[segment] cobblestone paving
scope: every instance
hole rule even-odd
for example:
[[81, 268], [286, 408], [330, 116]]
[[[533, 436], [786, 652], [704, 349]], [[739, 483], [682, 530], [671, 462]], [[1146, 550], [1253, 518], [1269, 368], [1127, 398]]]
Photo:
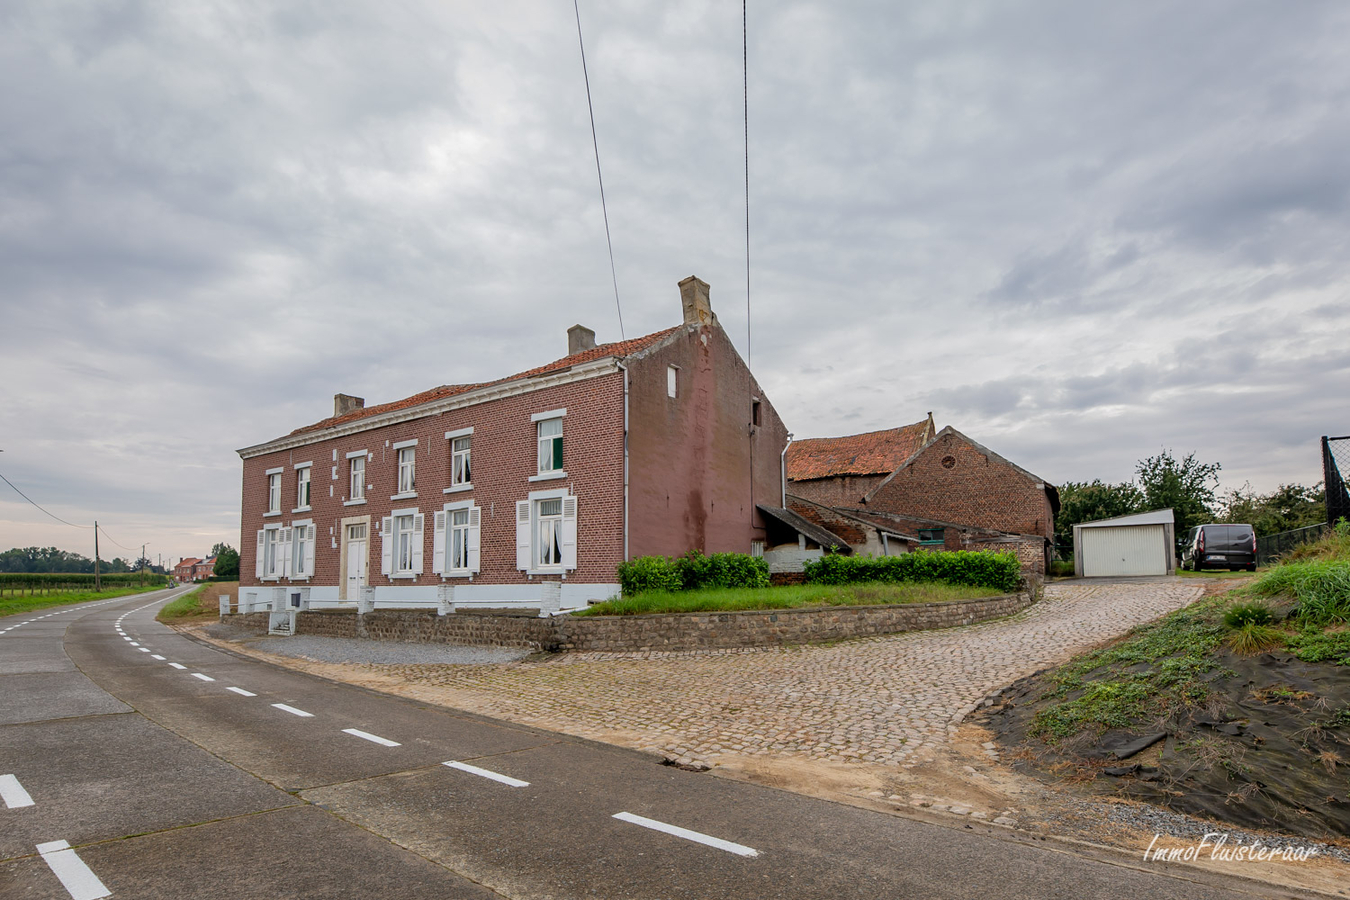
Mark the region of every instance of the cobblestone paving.
[[900, 765], [924, 760], [947, 739], [948, 732], [990, 692], [1197, 599], [1202, 588], [1173, 582], [1101, 585], [1050, 585], [1042, 602], [1011, 618], [967, 627], [789, 649], [636, 654], [586, 653], [497, 666], [380, 665], [369, 669], [412, 685], [426, 686], [448, 702], [484, 714], [664, 754], [685, 763], [714, 764], [722, 754], [795, 756], [839, 762]]

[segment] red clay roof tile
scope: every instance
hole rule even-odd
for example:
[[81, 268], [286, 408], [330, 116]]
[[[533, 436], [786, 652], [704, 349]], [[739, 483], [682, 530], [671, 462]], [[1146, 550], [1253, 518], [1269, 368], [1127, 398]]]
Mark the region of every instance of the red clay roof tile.
[[793, 442], [789, 447], [786, 458], [787, 478], [792, 481], [799, 481], [849, 475], [880, 475], [892, 473], [920, 448], [929, 428], [929, 419], [906, 426], [844, 437], [807, 439]]
[[611, 356], [623, 358], [644, 350], [683, 326], [675, 327], [629, 340], [599, 345], [591, 349], [567, 356], [544, 365], [493, 381], [473, 384], [443, 385], [397, 401], [356, 409], [340, 416], [331, 417], [293, 431], [292, 436], [334, 427], [384, 413], [410, 408], [483, 387], [539, 376], [566, 369], [572, 366]]

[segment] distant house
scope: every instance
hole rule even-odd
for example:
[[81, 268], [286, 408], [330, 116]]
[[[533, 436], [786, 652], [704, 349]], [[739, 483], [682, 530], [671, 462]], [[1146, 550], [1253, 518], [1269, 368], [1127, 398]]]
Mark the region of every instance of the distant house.
[[361, 398], [337, 394], [333, 416], [243, 450], [241, 594], [275, 602], [298, 594], [313, 607], [357, 605], [359, 599], [381, 607], [465, 606], [538, 608], [547, 612], [575, 609], [618, 593], [617, 566], [640, 555], [764, 550], [769, 523], [759, 506], [782, 503], [781, 461], [788, 431], [711, 311], [708, 284], [692, 276], [680, 282], [683, 323], [642, 337], [597, 346], [592, 330], [576, 324], [567, 331], [567, 356], [516, 374], [479, 383], [442, 386], [390, 403], [367, 407]]
[[192, 557], [180, 559], [179, 563], [174, 566], [172, 573], [175, 580], [181, 583], [190, 582], [195, 580], [194, 575], [196, 565], [201, 562], [200, 558]]
[[864, 497], [910, 458], [934, 436], [934, 423], [930, 412], [926, 419], [907, 426], [841, 437], [804, 439], [790, 444], [785, 459], [790, 494], [829, 506], [858, 506]]
[[198, 561], [193, 568], [193, 580], [204, 580], [213, 576], [215, 563], [217, 558], [214, 556]]
[[1057, 488], [949, 426], [934, 434], [931, 413], [928, 419], [902, 428], [836, 438], [815, 439], [794, 443], [787, 454], [789, 508], [837, 534], [858, 532], [861, 541], [847, 541], [855, 552], [883, 555], [904, 552], [913, 547], [940, 549], [1002, 549], [1016, 553], [1027, 571], [1046, 572], [1059, 502]]

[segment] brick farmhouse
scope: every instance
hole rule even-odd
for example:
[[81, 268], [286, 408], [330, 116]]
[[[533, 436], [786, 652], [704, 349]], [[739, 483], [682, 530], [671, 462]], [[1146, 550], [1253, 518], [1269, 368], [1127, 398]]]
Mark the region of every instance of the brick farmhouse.
[[889, 555], [914, 549], [996, 549], [1016, 553], [1025, 570], [1044, 574], [1052, 547], [1054, 520], [1059, 504], [1057, 488], [949, 426], [935, 433], [931, 413], [926, 420], [900, 428], [836, 438], [813, 439], [794, 443], [786, 453], [789, 510], [844, 540], [853, 551]]
[[578, 608], [618, 593], [616, 569], [622, 561], [650, 554], [679, 555], [691, 550], [750, 552], [763, 546], [767, 531], [760, 505], [782, 504], [781, 458], [788, 437], [784, 425], [711, 311], [708, 284], [691, 276], [680, 283], [683, 324], [643, 337], [596, 346], [593, 331], [578, 325], [568, 330], [568, 356], [493, 382], [440, 386], [400, 401], [367, 407], [360, 398], [338, 394], [333, 416], [282, 437], [243, 449], [241, 592], [277, 608], [297, 594], [311, 609], [369, 602], [375, 607], [538, 607], [546, 613]]

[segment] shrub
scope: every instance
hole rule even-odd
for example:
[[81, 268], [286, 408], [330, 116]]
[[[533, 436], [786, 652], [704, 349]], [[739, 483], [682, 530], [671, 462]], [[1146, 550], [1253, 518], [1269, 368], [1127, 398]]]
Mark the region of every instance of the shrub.
[[1283, 563], [1275, 567], [1252, 586], [1252, 592], [1261, 596], [1290, 596], [1298, 601], [1298, 619], [1305, 624], [1324, 625], [1350, 621], [1350, 560], [1333, 558]]
[[1234, 651], [1243, 655], [1254, 655], [1278, 647], [1284, 643], [1284, 635], [1278, 630], [1267, 625], [1248, 622], [1236, 627], [1229, 636], [1228, 642]]
[[1020, 564], [1014, 554], [988, 551], [948, 551], [935, 552], [917, 551], [899, 556], [864, 557], [827, 554], [820, 559], [806, 563], [805, 576], [807, 583], [832, 584], [847, 584], [863, 582], [885, 582], [930, 581], [990, 588], [1006, 592], [1016, 591], [1020, 581]]
[[634, 596], [645, 592], [660, 591], [698, 590], [708, 588], [765, 588], [770, 586], [768, 566], [763, 559], [740, 553], [718, 553], [706, 555], [696, 549], [674, 560], [659, 556], [642, 557], [620, 564], [618, 572], [622, 593], [626, 596]]
[[1230, 629], [1239, 629], [1248, 625], [1266, 626], [1274, 622], [1275, 616], [1273, 611], [1266, 603], [1256, 602], [1240, 604], [1235, 604], [1225, 611], [1223, 618], [1224, 625]]

